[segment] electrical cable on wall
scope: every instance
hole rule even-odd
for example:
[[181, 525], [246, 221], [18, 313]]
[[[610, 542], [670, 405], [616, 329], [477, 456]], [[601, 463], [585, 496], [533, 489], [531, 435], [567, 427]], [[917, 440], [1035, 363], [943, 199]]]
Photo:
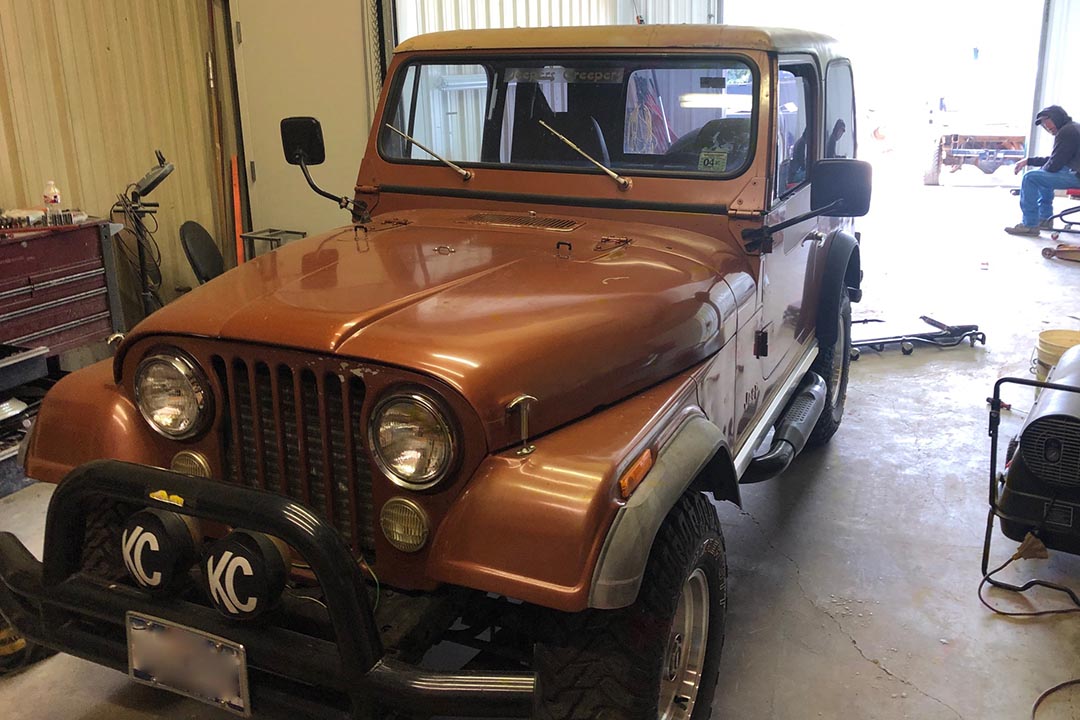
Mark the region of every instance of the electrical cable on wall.
[[[125, 216], [124, 229], [117, 237], [117, 244], [137, 282], [144, 317], [165, 305], [159, 293], [162, 281], [161, 267], [162, 259], [160, 248], [154, 236], [159, 228], [155, 215], [159, 206], [158, 202], [149, 202], [144, 199], [166, 178], [172, 173], [174, 166], [166, 161], [161, 151], [157, 150], [155, 154], [158, 162], [138, 181], [127, 186], [110, 210], [110, 219], [121, 213]], [[134, 250], [123, 238], [123, 231], [135, 238]], [[149, 228], [144, 220], [148, 217], [154, 218], [153, 229]]]
[[117, 195], [117, 201], [110, 210], [110, 220], [115, 220], [118, 216], [122, 216], [124, 228], [116, 237], [116, 243], [137, 287], [142, 281], [143, 270], [140, 265], [139, 259], [138, 246], [142, 244], [146, 263], [147, 285], [152, 299], [158, 308], [165, 305], [160, 296], [162, 257], [160, 247], [156, 240], [155, 235], [159, 228], [155, 216], [152, 230], [139, 216], [127, 194], [135, 185], [131, 184], [125, 189], [125, 193]]

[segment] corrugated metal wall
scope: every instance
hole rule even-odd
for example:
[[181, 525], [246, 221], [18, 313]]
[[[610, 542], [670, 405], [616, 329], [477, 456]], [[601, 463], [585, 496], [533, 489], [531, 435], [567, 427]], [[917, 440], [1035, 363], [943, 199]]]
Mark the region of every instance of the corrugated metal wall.
[[720, 24], [723, 11], [723, 0], [621, 0], [619, 22], [630, 23], [635, 21], [636, 16], [640, 14], [647, 24]]
[[157, 239], [162, 248], [165, 297], [171, 297], [174, 286], [195, 283], [178, 241], [177, 229], [184, 220], [195, 219], [214, 232], [219, 226], [206, 68], [210, 37], [206, 2], [183, 0], [0, 0], [0, 207], [39, 207], [44, 184], [52, 178], [61, 187], [64, 207], [80, 207], [93, 215], [106, 216], [117, 195], [155, 164], [154, 150], [160, 148], [177, 169], [149, 198], [161, 203]]
[[617, 23], [617, 0], [397, 0], [398, 42], [420, 34], [444, 30], [526, 27], [600, 25]]

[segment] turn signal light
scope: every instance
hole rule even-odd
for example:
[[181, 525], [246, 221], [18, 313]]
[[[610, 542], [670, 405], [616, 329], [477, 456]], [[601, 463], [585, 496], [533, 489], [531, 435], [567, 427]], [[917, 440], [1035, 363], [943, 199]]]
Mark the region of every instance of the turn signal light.
[[651, 449], [646, 449], [624, 473], [619, 480], [619, 486], [620, 494], [623, 499], [628, 499], [641, 483], [653, 466], [654, 462], [653, 454]]

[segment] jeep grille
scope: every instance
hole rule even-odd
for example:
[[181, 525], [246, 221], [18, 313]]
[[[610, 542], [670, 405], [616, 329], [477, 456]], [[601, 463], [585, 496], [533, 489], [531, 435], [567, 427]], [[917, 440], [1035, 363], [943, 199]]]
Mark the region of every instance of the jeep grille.
[[544, 229], [564, 232], [568, 232], [580, 227], [581, 223], [573, 220], [539, 216], [486, 213], [480, 213], [468, 217], [467, 220], [472, 223], [509, 227], [524, 227]]
[[340, 369], [341, 361], [321, 363], [316, 359], [303, 357], [292, 363], [272, 365], [256, 359], [227, 359], [216, 355], [211, 361], [225, 394], [224, 461], [228, 475], [238, 484], [275, 491], [300, 502], [330, 521], [352, 546], [369, 554], [374, 552], [374, 530], [370, 465], [359, 440], [364, 436], [360, 426], [364, 389], [363, 381]]

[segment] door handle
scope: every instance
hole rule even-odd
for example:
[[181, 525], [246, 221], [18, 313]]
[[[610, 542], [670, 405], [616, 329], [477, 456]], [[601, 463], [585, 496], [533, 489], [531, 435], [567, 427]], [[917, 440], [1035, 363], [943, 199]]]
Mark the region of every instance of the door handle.
[[826, 237], [824, 233], [815, 230], [806, 234], [800, 244], [804, 246], [809, 242], [815, 242], [819, 248], [824, 245]]

